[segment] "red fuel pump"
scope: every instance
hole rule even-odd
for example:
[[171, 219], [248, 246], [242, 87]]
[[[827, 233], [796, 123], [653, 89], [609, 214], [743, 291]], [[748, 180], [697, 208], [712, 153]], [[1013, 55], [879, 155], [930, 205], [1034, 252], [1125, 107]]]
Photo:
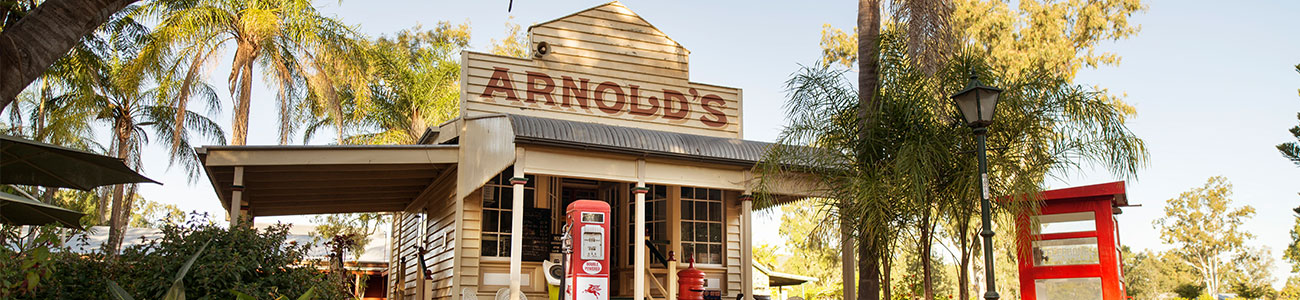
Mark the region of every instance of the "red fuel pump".
[[566, 269], [564, 282], [565, 286], [565, 300], [609, 300], [609, 242], [609, 220], [610, 206], [606, 202], [591, 200], [577, 200], [567, 207], [566, 239], [570, 244], [564, 258]]

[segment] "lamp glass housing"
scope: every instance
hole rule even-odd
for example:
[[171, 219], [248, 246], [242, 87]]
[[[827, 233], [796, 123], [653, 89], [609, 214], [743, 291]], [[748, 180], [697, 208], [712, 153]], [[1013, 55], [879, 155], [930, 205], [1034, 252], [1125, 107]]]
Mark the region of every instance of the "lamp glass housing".
[[984, 127], [992, 124], [994, 112], [1002, 90], [994, 87], [984, 85], [973, 75], [967, 88], [951, 96], [969, 126], [974, 127]]

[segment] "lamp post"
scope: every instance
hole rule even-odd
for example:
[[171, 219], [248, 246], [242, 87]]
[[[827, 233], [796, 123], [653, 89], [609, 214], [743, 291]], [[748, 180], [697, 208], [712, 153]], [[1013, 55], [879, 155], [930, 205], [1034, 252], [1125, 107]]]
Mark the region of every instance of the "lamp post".
[[982, 230], [979, 234], [983, 239], [986, 279], [986, 292], [983, 297], [987, 300], [994, 300], [999, 299], [994, 278], [992, 243], [993, 232], [991, 228], [991, 209], [989, 185], [987, 173], [986, 140], [987, 126], [991, 124], [997, 101], [1002, 90], [997, 88], [985, 85], [979, 81], [976, 75], [972, 74], [966, 88], [951, 96], [969, 126], [974, 129], [977, 138], [978, 146], [977, 153], [978, 159], [981, 205]]

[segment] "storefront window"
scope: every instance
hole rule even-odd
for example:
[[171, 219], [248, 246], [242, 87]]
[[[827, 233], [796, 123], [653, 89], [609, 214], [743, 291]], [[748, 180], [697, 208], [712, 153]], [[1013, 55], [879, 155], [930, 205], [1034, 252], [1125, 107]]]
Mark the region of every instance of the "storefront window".
[[[513, 173], [513, 168], [509, 168], [488, 181], [482, 189], [483, 226], [481, 256], [488, 257], [508, 257], [511, 253], [511, 232], [513, 216], [513, 187], [510, 183]], [[529, 179], [524, 190], [524, 199], [533, 199], [535, 191], [535, 178], [531, 175], [525, 175]]]
[[1101, 292], [1102, 286], [1100, 278], [1066, 278], [1062, 279], [1043, 279], [1035, 280], [1036, 298], [1040, 300], [1099, 300], [1103, 299]]
[[[723, 245], [723, 191], [718, 189], [681, 187], [681, 226], [682, 254], [687, 255], [693, 254], [696, 262], [703, 264], [721, 264], [724, 256]], [[688, 258], [684, 256], [682, 261]]]
[[[645, 197], [646, 201], [645, 205], [646, 229], [649, 234], [649, 243], [657, 248], [666, 259], [669, 240], [667, 233], [667, 221], [668, 187], [661, 185], [647, 185], [648, 191]], [[634, 261], [635, 239], [646, 237], [642, 234], [636, 234], [635, 227], [635, 194], [634, 192], [627, 202], [626, 217], [628, 229], [627, 242], [627, 265], [633, 265]], [[651, 257], [650, 263], [659, 262], [653, 258], [653, 254], [647, 249], [647, 257]], [[631, 184], [628, 189], [634, 188], [636, 184]]]

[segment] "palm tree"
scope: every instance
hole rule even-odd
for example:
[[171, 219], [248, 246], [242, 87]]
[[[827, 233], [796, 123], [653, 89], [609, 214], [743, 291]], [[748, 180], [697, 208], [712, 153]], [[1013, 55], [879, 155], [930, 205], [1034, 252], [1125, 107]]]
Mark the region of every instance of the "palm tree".
[[[857, 230], [853, 237], [870, 251], [860, 257], [871, 266], [862, 276], [871, 277], [888, 262], [888, 250], [898, 229], [912, 227], [933, 228], [937, 214], [975, 199], [976, 169], [966, 150], [971, 147], [973, 136], [944, 96], [963, 86], [966, 76], [972, 72], [1005, 89], [999, 105], [999, 120], [988, 136], [994, 150], [990, 157], [990, 174], [996, 194], [1035, 194], [1047, 176], [1072, 170], [1085, 163], [1106, 167], [1118, 174], [1131, 176], [1147, 157], [1142, 141], [1131, 134], [1123, 123], [1127, 113], [1099, 91], [1070, 84], [1072, 77], [1040, 67], [1030, 76], [1007, 78], [996, 75], [979, 51], [964, 50], [930, 74], [910, 57], [905, 36], [898, 28], [881, 35], [880, 84], [885, 87], [875, 97], [871, 119], [864, 128], [858, 89], [845, 77], [847, 71], [824, 68], [806, 68], [787, 82], [789, 124], [759, 169], [765, 178], [800, 171], [813, 175], [823, 188], [821, 196], [831, 200], [822, 205], [838, 220]], [[999, 210], [1013, 212], [1034, 208], [1035, 202], [999, 203]], [[878, 297], [879, 284], [860, 286], [860, 297]]]
[[[169, 160], [172, 165], [179, 164], [187, 170], [191, 178], [196, 178], [199, 170], [197, 155], [189, 145], [190, 135], [197, 135], [224, 144], [224, 134], [219, 125], [201, 114], [175, 106], [180, 94], [197, 94], [208, 100], [210, 106], [216, 107], [216, 93], [207, 84], [182, 85], [183, 74], [163, 68], [172, 61], [155, 61], [161, 57], [141, 54], [144, 49], [138, 46], [148, 43], [136, 43], [150, 37], [144, 27], [137, 23], [126, 12], [110, 23], [103, 34], [109, 46], [103, 54], [93, 83], [59, 96], [88, 105], [93, 110], [95, 120], [108, 125], [112, 139], [109, 144], [110, 154], [124, 161], [129, 166], [137, 170], [142, 168], [141, 152], [143, 147], [152, 140], [175, 142], [180, 146], [170, 148]], [[123, 233], [132, 209], [136, 191], [136, 185], [114, 185], [111, 194], [111, 210], [108, 215], [110, 230], [109, 241], [104, 245], [107, 253], [116, 253], [122, 241]], [[177, 115], [181, 116], [185, 131], [176, 131]]]
[[[341, 86], [366, 87], [363, 48], [353, 29], [334, 19], [321, 16], [308, 0], [184, 0], [180, 1], [156, 1], [147, 5], [141, 14], [159, 17], [155, 41], [145, 52], [162, 54], [174, 51], [172, 55], [183, 58], [167, 67], [184, 74], [179, 91], [186, 91], [190, 85], [196, 84], [204, 66], [221, 49], [231, 46], [235, 49], [228, 81], [234, 104], [231, 144], [246, 145], [254, 68], [259, 66], [278, 88], [277, 98], [280, 109], [280, 143], [288, 143], [299, 121], [294, 111], [306, 107], [314, 107], [334, 116], [342, 116], [343, 109], [337, 89]], [[177, 100], [177, 107], [183, 109], [187, 104], [189, 94], [181, 93]], [[368, 94], [360, 93], [355, 100], [363, 107], [367, 106]], [[174, 131], [182, 132], [187, 123], [175, 121]], [[337, 125], [342, 125], [344, 118], [334, 118]], [[343, 126], [337, 126], [341, 138]], [[178, 141], [173, 141], [173, 147], [177, 147]]]
[[0, 78], [0, 111], [6, 107], [32, 82], [45, 73], [46, 69], [56, 62], [85, 37], [93, 32], [114, 14], [137, 0], [49, 0], [39, 1], [9, 1], [0, 8], [0, 40], [7, 41], [0, 44], [0, 73], [7, 75]]

